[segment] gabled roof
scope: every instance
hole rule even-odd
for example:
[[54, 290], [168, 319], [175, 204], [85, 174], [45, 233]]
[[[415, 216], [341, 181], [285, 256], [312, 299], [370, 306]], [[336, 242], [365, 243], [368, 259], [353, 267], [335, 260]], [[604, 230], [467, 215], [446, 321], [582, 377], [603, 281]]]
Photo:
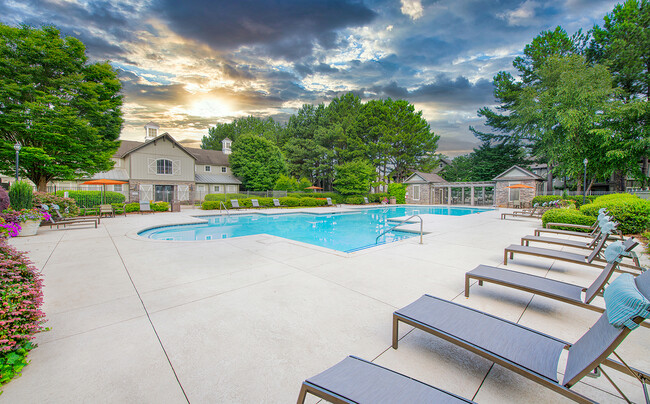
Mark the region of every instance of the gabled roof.
[[[120, 147], [114, 156], [122, 158], [129, 154], [134, 152], [151, 144], [161, 140], [165, 138], [170, 140], [172, 143], [191, 157], [196, 160], [195, 156], [173, 138], [173, 137], [166, 132], [150, 140], [144, 142], [124, 141], [121, 142], [128, 142], [123, 146], [121, 143]], [[120, 154], [121, 149], [124, 151]]]
[[510, 180], [544, 180], [544, 178], [516, 165], [514, 165], [494, 178], [493, 180], [497, 181]]
[[152, 121], [148, 123], [145, 126], [145, 127], [160, 128], [160, 126], [154, 122]]
[[416, 171], [408, 177], [403, 183], [448, 183], [442, 177], [434, 173], [425, 173]]
[[228, 156], [223, 151], [204, 149], [190, 148], [186, 149], [195, 156], [196, 160], [196, 164], [208, 165], [223, 166], [229, 166]]

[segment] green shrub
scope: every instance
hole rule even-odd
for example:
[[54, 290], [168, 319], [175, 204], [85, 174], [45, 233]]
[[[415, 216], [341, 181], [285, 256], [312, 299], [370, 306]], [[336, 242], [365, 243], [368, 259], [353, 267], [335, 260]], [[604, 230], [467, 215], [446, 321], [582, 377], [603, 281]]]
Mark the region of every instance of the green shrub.
[[385, 198], [389, 198], [389, 194], [387, 193], [382, 193], [384, 192], [380, 193], [370, 194], [368, 196], [369, 202], [374, 203], [381, 203]]
[[155, 202], [150, 205], [153, 212], [164, 212], [169, 211], [170, 204], [168, 202], [160, 201], [159, 202]]
[[221, 201], [211, 201], [205, 200], [202, 204], [201, 208], [204, 210], [212, 210], [219, 209]]
[[392, 184], [388, 184], [388, 190], [389, 198], [396, 198], [397, 204], [405, 204], [406, 185], [402, 184], [394, 183], [390, 183]]
[[225, 202], [226, 200], [235, 199], [243, 199], [248, 198], [248, 195], [242, 194], [224, 194], [218, 193], [220, 194], [207, 194], [204, 199], [206, 201], [221, 201]]
[[133, 202], [125, 205], [125, 209], [127, 213], [135, 212], [139, 212], [140, 208], [140, 207], [138, 202]]
[[[533, 198], [532, 202], [533, 204], [537, 203], [541, 205], [546, 202], [546, 203], [556, 201], [558, 200], [563, 201], [570, 201], [574, 203], [577, 208], [580, 208], [583, 199], [582, 196], [573, 196], [563, 195], [565, 196], [557, 195], [540, 195]], [[587, 204], [592, 202], [598, 197], [591, 195], [586, 197]]]
[[16, 250], [4, 241], [0, 241], [0, 292], [0, 341], [0, 385], [4, 384], [20, 373], [22, 369], [27, 363], [26, 358], [28, 351], [34, 347], [31, 342], [36, 333], [44, 330], [43, 325], [45, 315], [40, 309], [43, 303], [42, 284], [41, 274], [31, 263], [23, 253]]
[[60, 208], [61, 215], [65, 217], [71, 217], [78, 216], [80, 213], [79, 207], [77, 205], [74, 199], [70, 198], [65, 198], [61, 196], [56, 195], [52, 193], [36, 192], [33, 197], [33, 204], [36, 206], [40, 206], [42, 203], [49, 206], [56, 203]]
[[33, 206], [33, 188], [28, 182], [24, 181], [17, 181], [12, 184], [8, 192], [11, 206], [15, 211], [19, 211], [23, 209], [31, 209]]
[[[559, 209], [551, 209], [544, 213], [542, 217], [542, 224], [544, 228], [547, 223], [561, 223], [585, 225], [592, 225], [596, 219], [595, 217], [586, 215], [575, 209], [565, 208]], [[559, 229], [577, 231], [582, 231], [582, 230], [570, 227], [553, 227]], [[585, 229], [585, 232], [590, 231]]]
[[288, 193], [287, 195], [288, 197], [303, 198], [331, 198], [333, 203], [340, 204], [345, 202], [345, 197], [337, 193], [331, 192], [307, 192], [303, 193]]
[[619, 223], [618, 229], [625, 234], [639, 234], [644, 232], [650, 228], [650, 200], [645, 200], [630, 194], [612, 194], [597, 197], [593, 203], [582, 206], [580, 210], [584, 215], [597, 216], [599, 208], [606, 208], [615, 221]]
[[102, 191], [57, 191], [56, 196], [64, 196], [64, 192], [68, 192], [69, 198], [74, 199], [78, 207], [93, 207], [98, 206], [104, 203], [108, 204], [117, 203], [124, 203], [125, 197], [122, 193], [111, 191], [106, 191], [103, 200], [102, 198]]
[[349, 196], [348, 198], [347, 196], [345, 203], [350, 204], [359, 205], [364, 204], [364, 201], [362, 196]]
[[291, 197], [280, 197], [279, 200], [280, 204], [289, 207], [295, 207], [300, 206], [300, 204], [301, 198]]

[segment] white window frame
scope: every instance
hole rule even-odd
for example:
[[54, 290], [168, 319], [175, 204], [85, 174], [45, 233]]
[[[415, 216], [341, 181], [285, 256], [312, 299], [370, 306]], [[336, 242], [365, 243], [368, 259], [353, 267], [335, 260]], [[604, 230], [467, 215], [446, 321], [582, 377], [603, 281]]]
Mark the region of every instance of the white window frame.
[[[156, 160], [156, 174], [159, 175], [173, 175], [174, 173], [174, 163], [171, 159], [162, 158]], [[163, 168], [162, 173], [161, 170], [160, 162], [163, 162]], [[169, 164], [167, 168], [164, 162], [168, 162]], [[164, 172], [167, 171], [169, 172]]]
[[420, 199], [421, 194], [420, 185], [418, 184], [414, 184], [413, 187], [413, 195], [412, 197], [414, 201], [419, 201]]
[[237, 186], [235, 185], [228, 185], [227, 187], [228, 193], [233, 193], [237, 192]]
[[147, 128], [147, 135], [150, 137], [157, 137], [157, 129], [153, 128]]
[[211, 167], [210, 165], [206, 165], [204, 168], [204, 171], [207, 172], [211, 172]]
[[213, 188], [213, 192], [221, 192], [221, 186], [219, 185], [214, 185]]
[[113, 191], [117, 192], [121, 192], [123, 191], [122, 184], [116, 184], [114, 185], [113, 186]]

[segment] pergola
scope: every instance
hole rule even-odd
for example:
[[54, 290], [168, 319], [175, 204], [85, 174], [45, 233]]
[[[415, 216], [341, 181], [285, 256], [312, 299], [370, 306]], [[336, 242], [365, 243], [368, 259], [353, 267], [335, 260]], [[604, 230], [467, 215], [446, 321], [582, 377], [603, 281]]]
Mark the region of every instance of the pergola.
[[[484, 205], [493, 204], [495, 199], [496, 181], [480, 181], [478, 182], [465, 182], [443, 183], [435, 183], [431, 184], [433, 191], [433, 204], [465, 204], [466, 197], [469, 196], [469, 205], [473, 206], [478, 205]], [[456, 201], [457, 197], [460, 192], [460, 198]], [[469, 187], [469, 193], [465, 193]]]

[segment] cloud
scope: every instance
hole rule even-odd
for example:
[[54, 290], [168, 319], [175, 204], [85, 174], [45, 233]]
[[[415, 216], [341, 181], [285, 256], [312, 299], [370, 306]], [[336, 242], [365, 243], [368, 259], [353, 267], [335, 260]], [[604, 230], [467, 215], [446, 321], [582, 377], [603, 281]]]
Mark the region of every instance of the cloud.
[[401, 0], [401, 11], [404, 15], [408, 15], [412, 20], [416, 20], [423, 15], [423, 8], [420, 0]]
[[531, 0], [527, 0], [515, 9], [502, 13], [498, 14], [498, 17], [503, 19], [507, 21], [509, 25], [513, 25], [515, 26], [522, 25], [526, 25], [532, 22], [536, 15], [536, 9], [540, 7], [540, 4], [536, 1]]

